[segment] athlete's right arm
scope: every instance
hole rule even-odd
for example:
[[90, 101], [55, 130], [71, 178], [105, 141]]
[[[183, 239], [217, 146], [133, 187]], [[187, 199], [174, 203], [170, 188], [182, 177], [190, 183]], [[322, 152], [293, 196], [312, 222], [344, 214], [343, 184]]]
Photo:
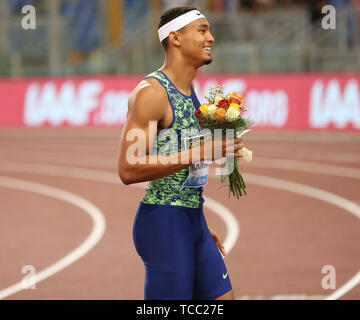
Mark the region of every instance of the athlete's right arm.
[[[169, 162], [161, 161], [166, 156], [156, 155], [148, 155], [156, 136], [158, 123], [165, 117], [165, 112], [167, 109], [168, 100], [166, 92], [158, 85], [151, 81], [141, 81], [129, 97], [127, 120], [121, 134], [118, 161], [118, 175], [124, 184], [129, 184], [148, 181], [163, 177], [185, 168], [189, 166], [189, 161], [186, 163], [181, 163], [181, 153], [176, 153], [168, 157]], [[187, 150], [183, 156], [190, 153]]]
[[[151, 79], [150, 81], [141, 81], [129, 97], [128, 104], [128, 111], [127, 120], [121, 134], [118, 158], [118, 175], [124, 184], [129, 184], [153, 180], [166, 176], [188, 167], [190, 164], [195, 163], [201, 160], [215, 160], [213, 146], [205, 149], [203, 145], [192, 150], [186, 150], [172, 154], [168, 156], [162, 155], [149, 155], [152, 146], [156, 136], [157, 130], [157, 125], [165, 116], [165, 112], [168, 106], [168, 97], [161, 85]], [[224, 155], [226, 151], [226, 145], [232, 145], [241, 143], [241, 139], [236, 139], [231, 142], [222, 144], [222, 154], [218, 158]], [[235, 146], [235, 150], [239, 149], [243, 146]], [[205, 142], [213, 144], [212, 140]], [[156, 127], [151, 125], [151, 121]]]

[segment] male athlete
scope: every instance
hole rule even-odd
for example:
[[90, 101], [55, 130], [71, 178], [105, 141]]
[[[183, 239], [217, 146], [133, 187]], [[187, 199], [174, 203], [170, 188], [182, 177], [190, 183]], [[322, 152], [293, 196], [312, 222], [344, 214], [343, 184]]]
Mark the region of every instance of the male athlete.
[[[220, 252], [226, 254], [222, 241], [215, 230], [207, 225], [203, 211], [202, 187], [190, 188], [182, 186], [189, 175], [189, 166], [202, 160], [216, 160], [230, 154], [235, 157], [241, 157], [234, 152], [243, 147], [241, 138], [220, 142], [220, 154], [214, 151], [215, 140], [206, 140], [204, 144], [194, 147], [190, 150], [182, 147], [180, 132], [189, 129], [201, 130], [194, 114], [200, 104], [194, 91], [192, 83], [198, 68], [211, 62], [211, 47], [215, 41], [210, 31], [210, 25], [206, 19], [196, 8], [186, 7], [176, 7], [167, 11], [161, 16], [158, 28], [159, 39], [165, 50], [165, 62], [161, 68], [142, 79], [129, 97], [127, 122], [122, 132], [120, 143], [118, 165], [118, 174], [125, 185], [149, 181], [148, 187], [138, 207], [133, 226], [133, 238], [136, 250], [144, 262], [146, 271], [145, 282], [145, 299], [234, 299], [231, 282]], [[134, 164], [128, 158], [134, 142], [130, 135], [140, 129], [146, 138], [146, 147], [142, 153], [139, 147], [137, 153], [138, 162]], [[169, 143], [168, 139], [162, 139], [169, 131], [178, 133], [175, 140], [170, 143], [171, 152], [162, 152], [165, 145]], [[157, 123], [155, 130], [151, 129], [151, 123]], [[175, 147], [171, 149], [172, 142]]]

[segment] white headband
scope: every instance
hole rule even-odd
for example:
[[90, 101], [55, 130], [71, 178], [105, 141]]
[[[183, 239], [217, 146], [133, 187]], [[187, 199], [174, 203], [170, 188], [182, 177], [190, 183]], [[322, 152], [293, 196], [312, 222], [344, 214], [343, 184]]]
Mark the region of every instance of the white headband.
[[168, 37], [169, 33], [173, 31], [176, 31], [184, 27], [194, 21], [201, 18], [205, 18], [206, 17], [197, 10], [192, 10], [170, 21], [161, 27], [159, 28], [158, 33], [160, 41], [161, 42], [167, 37]]

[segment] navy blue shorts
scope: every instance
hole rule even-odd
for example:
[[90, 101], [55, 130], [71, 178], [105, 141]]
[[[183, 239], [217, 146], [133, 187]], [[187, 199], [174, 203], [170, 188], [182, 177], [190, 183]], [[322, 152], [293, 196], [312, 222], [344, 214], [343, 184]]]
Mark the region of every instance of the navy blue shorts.
[[145, 268], [145, 286], [144, 293], [145, 299], [197, 299], [212, 300], [226, 293], [232, 289], [230, 279], [221, 255], [210, 234], [203, 212], [202, 206], [197, 209], [178, 206], [164, 205], [157, 205], [140, 203], [135, 218], [133, 228], [133, 238], [136, 250], [144, 262]]

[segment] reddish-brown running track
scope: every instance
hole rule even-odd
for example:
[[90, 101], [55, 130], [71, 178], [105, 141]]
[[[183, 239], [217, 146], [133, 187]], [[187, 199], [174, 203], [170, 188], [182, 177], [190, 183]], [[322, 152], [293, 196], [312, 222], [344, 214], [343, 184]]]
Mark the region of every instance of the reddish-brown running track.
[[[111, 129], [47, 130], [1, 129], [0, 134], [0, 297], [7, 299], [143, 299], [144, 267], [134, 248], [132, 240], [132, 224], [139, 200], [143, 195], [144, 189], [134, 186], [124, 186], [116, 176], [116, 158], [121, 130]], [[204, 195], [217, 201], [231, 211], [240, 228], [240, 233], [228, 255], [225, 259], [236, 297], [240, 299], [322, 299], [328, 296], [343, 299], [360, 299], [359, 271], [360, 265], [360, 133], [337, 133], [253, 131], [244, 138], [245, 145], [254, 151], [254, 158], [250, 165], [241, 160], [240, 168], [247, 183], [248, 195], [238, 200], [228, 197], [217, 176], [211, 177]], [[89, 240], [89, 234], [97, 239], [75, 259], [36, 284], [36, 289], [17, 290], [9, 295], [10, 289], [30, 274], [22, 272], [24, 266], [32, 265], [38, 275], [51, 266], [61, 264], [63, 258], [71, 254], [85, 241]], [[223, 238], [227, 238], [229, 231], [223, 219], [210, 210], [206, 209], [207, 222], [214, 226]], [[328, 265], [335, 267], [335, 289], [322, 287], [324, 276], [322, 268]], [[101, 231], [101, 217], [105, 217], [106, 229]], [[89, 213], [97, 210], [95, 225]]]

